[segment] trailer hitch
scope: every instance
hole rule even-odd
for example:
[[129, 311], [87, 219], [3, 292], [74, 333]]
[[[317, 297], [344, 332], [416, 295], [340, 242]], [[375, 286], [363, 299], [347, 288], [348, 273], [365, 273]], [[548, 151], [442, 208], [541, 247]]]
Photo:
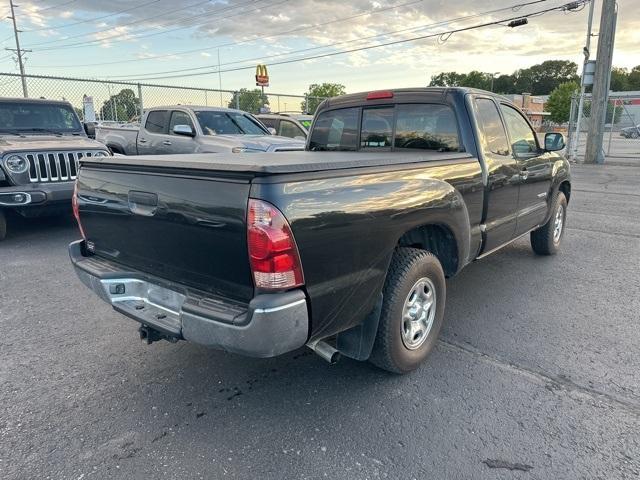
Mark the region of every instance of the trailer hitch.
[[160, 340], [165, 340], [174, 343], [178, 342], [180, 338], [174, 335], [160, 331], [145, 324], [142, 324], [139, 328], [140, 339], [145, 342], [149, 345]]

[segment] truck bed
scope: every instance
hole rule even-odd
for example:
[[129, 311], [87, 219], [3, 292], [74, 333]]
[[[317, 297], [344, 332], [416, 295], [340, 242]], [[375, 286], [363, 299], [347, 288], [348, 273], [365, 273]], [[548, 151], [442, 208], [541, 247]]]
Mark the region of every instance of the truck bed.
[[169, 168], [241, 173], [251, 173], [256, 175], [285, 174], [335, 170], [440, 161], [467, 160], [473, 158], [470, 154], [463, 152], [363, 152], [327, 152], [296, 151], [283, 153], [232, 153], [210, 154], [190, 154], [155, 156], [99, 157], [84, 158], [81, 163], [89, 165], [102, 164], [156, 168]]

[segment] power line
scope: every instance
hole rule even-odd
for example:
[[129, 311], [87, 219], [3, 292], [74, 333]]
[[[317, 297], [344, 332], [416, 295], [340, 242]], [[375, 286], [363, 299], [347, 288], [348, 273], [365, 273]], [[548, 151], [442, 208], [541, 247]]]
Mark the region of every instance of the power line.
[[79, 0], [69, 0], [65, 2], [64, 2], [51, 6], [42, 9], [38, 9], [36, 13], [40, 13], [53, 9], [62, 7], [78, 1]]
[[[93, 66], [100, 66], [143, 61], [171, 57], [173, 56], [206, 51], [225, 47], [241, 45], [253, 42], [257, 40], [262, 40], [307, 30], [311, 30], [331, 24], [380, 13], [402, 7], [420, 3], [425, 0], [412, 0], [412, 1], [374, 10], [369, 10], [359, 14], [340, 18], [306, 27], [298, 27], [294, 29], [269, 35], [255, 36], [250, 39], [242, 41], [224, 43], [202, 48], [192, 49], [185, 51], [151, 56], [147, 57], [109, 62], [104, 62], [73, 65], [78, 67]], [[36, 68], [68, 68], [68, 65], [53, 66], [49, 65], [42, 66]], [[538, 0], [530, 3], [538, 3], [545, 0]]]
[[[297, 53], [301, 53], [343, 45], [403, 33], [413, 32], [430, 28], [447, 25], [452, 23], [488, 15], [502, 11], [508, 10], [512, 10], [517, 7], [522, 7], [545, 2], [548, 0], [535, 0], [530, 2], [501, 8], [441, 21], [430, 24], [413, 27], [357, 38], [309, 48], [267, 56], [256, 57], [247, 59], [224, 63], [221, 65], [232, 65], [249, 61], [261, 60], [271, 58], [276, 58]], [[168, 73], [184, 72], [200, 70], [211, 68], [210, 64], [209, 66], [205, 66], [157, 72], [151, 72], [139, 74], [134, 74], [106, 77], [107, 78], [142, 78], [150, 76]]]
[[[109, 14], [101, 16], [74, 22], [57, 26], [43, 27], [29, 30], [25, 30], [24, 33], [36, 32], [46, 30], [50, 30], [54, 29], [57, 30], [95, 21], [120, 15], [136, 9], [138, 9], [151, 4], [160, 2], [162, 0], [152, 0], [152, 1], [122, 10]], [[48, 10], [55, 7], [48, 7], [48, 8], [41, 10], [36, 11], [36, 13], [40, 13], [46, 10]], [[65, 5], [72, 2], [67, 2], [67, 3], [59, 5], [58, 6]], [[43, 43], [48, 43], [53, 42], [51, 41]], [[59, 39], [53, 41], [61, 41]]]
[[[272, 62], [268, 65], [273, 66], [287, 64], [340, 55], [390, 46], [436, 37], [441, 37], [446, 35], [450, 36], [454, 34], [486, 27], [500, 25], [503, 23], [522, 18], [529, 18], [535, 16], [542, 15], [554, 11], [567, 11], [569, 5], [581, 5], [586, 3], [590, 0], [579, 0], [562, 6], [550, 8], [529, 14], [522, 15], [501, 20], [488, 22], [437, 33], [425, 35], [399, 40], [345, 50], [311, 56]], [[243, 66], [230, 69], [216, 70], [206, 72], [145, 78], [145, 80], [154, 80], [161, 79], [180, 78], [230, 72], [252, 69], [256, 67], [252, 65], [250, 66]], [[135, 79], [135, 77], [130, 78]]]
[[[160, 14], [116, 26], [122, 28], [143, 23], [148, 23], [149, 21], [191, 8], [208, 3], [212, 0], [205, 0], [188, 5], [184, 7], [164, 12]], [[121, 33], [115, 33], [99, 39], [60, 45], [49, 47], [38, 48], [39, 51], [84, 47], [107, 40], [120, 37]], [[105, 29], [75, 35], [66, 37], [62, 39], [57, 39], [31, 44], [28, 46], [34, 47], [80, 38], [107, 32], [113, 32], [114, 27], [104, 28]], [[214, 10], [213, 12], [205, 13], [196, 17], [195, 20], [199, 20], [202, 16], [206, 16], [228, 10], [238, 8], [247, 4], [259, 2], [264, 0], [249, 0], [239, 4]], [[178, 21], [183, 20], [194, 20], [193, 15], [188, 15], [178, 18]], [[149, 3], [154, 3], [161, 0], [155, 0]], [[134, 8], [141, 8], [139, 6]]]
[[[266, 0], [251, 0], [248, 2], [219, 9], [199, 16], [196, 23], [191, 24], [166, 30], [157, 31], [145, 34], [133, 34], [128, 38], [136, 40], [169, 33], [190, 28], [199, 25], [200, 17], [209, 16], [242, 7], [249, 3], [261, 2]], [[90, 44], [100, 43], [108, 41], [112, 38], [119, 38], [120, 34], [115, 35], [86, 42], [80, 42], [73, 44], [69, 44], [65, 46], [47, 47], [37, 50], [44, 51], [57, 50], [71, 48], [82, 48], [93, 45]], [[281, 5], [291, 0], [280, 0], [256, 7], [250, 10], [243, 11], [222, 17], [218, 20], [224, 20], [242, 15], [245, 15], [269, 7], [273, 7]], [[210, 20], [206, 20], [201, 24], [206, 24]]]

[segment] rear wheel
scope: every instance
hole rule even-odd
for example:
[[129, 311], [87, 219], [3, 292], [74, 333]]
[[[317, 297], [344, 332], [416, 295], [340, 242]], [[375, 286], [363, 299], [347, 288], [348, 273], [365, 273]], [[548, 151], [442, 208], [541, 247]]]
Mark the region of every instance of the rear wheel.
[[630, 138], [636, 139], [636, 138], [640, 137], [640, 134], [636, 131], [635, 131], [630, 134]]
[[443, 323], [446, 289], [444, 272], [438, 259], [432, 253], [412, 248], [398, 248], [395, 252], [385, 281], [383, 303], [378, 330], [370, 361], [380, 368], [396, 373], [406, 373], [415, 369], [421, 364], [434, 347]]
[[531, 245], [534, 252], [540, 255], [554, 255], [558, 252], [562, 238], [564, 234], [566, 219], [567, 201], [563, 192], [558, 192], [554, 200], [550, 219], [547, 223], [530, 234]]
[[4, 211], [0, 209], [0, 241], [5, 239], [7, 231], [7, 227], [6, 218]]

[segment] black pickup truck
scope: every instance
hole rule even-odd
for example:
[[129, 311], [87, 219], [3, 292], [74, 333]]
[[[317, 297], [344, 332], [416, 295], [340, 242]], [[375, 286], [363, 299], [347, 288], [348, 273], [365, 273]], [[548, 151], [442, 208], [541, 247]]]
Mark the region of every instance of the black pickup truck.
[[333, 363], [342, 354], [401, 374], [416, 368], [433, 348], [444, 319], [446, 278], [454, 275], [466, 265], [527, 234], [535, 252], [546, 256], [559, 251], [571, 188], [568, 162], [558, 153], [565, 145], [561, 134], [548, 133], [542, 146], [525, 116], [506, 99], [486, 92], [459, 88], [419, 88], [346, 95], [325, 101], [318, 109], [304, 152], [251, 154], [82, 158], [73, 205], [83, 239], [70, 245], [70, 257], [81, 280], [118, 311], [140, 322], [140, 336], [149, 342], [161, 339], [176, 341], [182, 339], [251, 356], [272, 357], [306, 345]]

